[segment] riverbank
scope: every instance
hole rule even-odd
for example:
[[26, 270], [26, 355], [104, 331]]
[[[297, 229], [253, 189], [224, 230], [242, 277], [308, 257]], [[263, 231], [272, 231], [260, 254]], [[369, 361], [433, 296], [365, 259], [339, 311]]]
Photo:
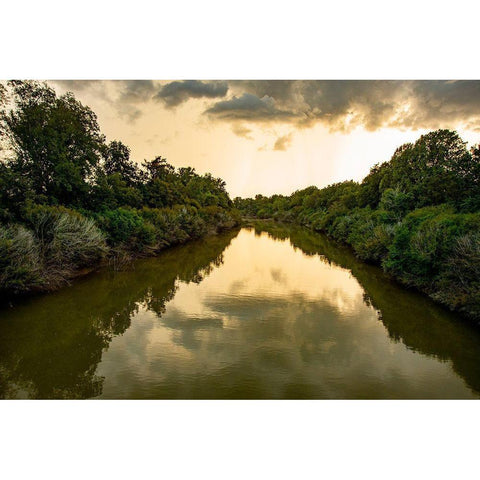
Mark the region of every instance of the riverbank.
[[0, 137], [8, 140], [8, 149], [11, 153], [0, 161], [0, 295], [20, 295], [32, 292], [54, 291], [84, 272], [108, 262], [117, 269], [132, 258], [153, 255], [162, 250], [236, 225], [239, 220], [223, 180], [207, 172], [199, 174], [190, 166], [176, 167], [160, 155], [142, 161], [130, 159], [130, 148], [118, 140], [107, 141], [99, 126], [96, 114], [69, 93], [59, 96], [48, 84], [35, 81], [10, 81], [0, 92]]
[[239, 225], [240, 219], [234, 211], [216, 208], [190, 209], [185, 208], [167, 209], [120, 210], [112, 221], [108, 222], [97, 214], [92, 218], [64, 208], [37, 207], [24, 224], [12, 224], [0, 227], [0, 300], [4, 301], [30, 294], [55, 291], [81, 277], [101, 268], [109, 267], [115, 270], [120, 270], [137, 258], [153, 256], [168, 248], [234, 228]]
[[[292, 225], [307, 229], [313, 232], [325, 235], [334, 242], [350, 250], [354, 256], [367, 265], [373, 265], [379, 267], [394, 281], [404, 289], [416, 291], [428, 297], [447, 310], [453, 312], [460, 314], [465, 320], [476, 325], [480, 325], [480, 316], [477, 311], [475, 301], [464, 297], [457, 300], [458, 304], [453, 304], [451, 300], [452, 296], [452, 292], [445, 292], [438, 289], [434, 289], [430, 283], [429, 288], [422, 288], [414, 281], [406, 282], [402, 277], [387, 269], [380, 259], [370, 258], [362, 258], [355, 246], [352, 242], [348, 242], [347, 237], [341, 238], [339, 236], [333, 235], [327, 230], [320, 230], [316, 228], [311, 224], [296, 222], [291, 220], [286, 220], [280, 221], [274, 218], [266, 218], [244, 217], [242, 220], [242, 226], [247, 227], [259, 227], [263, 228], [277, 225], [281, 228], [286, 225]], [[468, 301], [473, 307], [470, 311], [466, 311], [462, 306]], [[463, 285], [463, 288], [473, 290], [475, 286], [472, 287]], [[475, 269], [476, 265], [473, 261], [469, 268]], [[463, 268], [468, 268], [464, 263]]]
[[372, 167], [369, 174], [360, 182], [349, 180], [319, 188], [312, 186], [294, 192], [287, 196], [278, 194], [267, 197], [259, 194], [252, 198], [235, 198], [234, 203], [244, 217], [268, 218], [304, 226], [350, 246], [360, 260], [378, 265], [403, 285], [421, 291], [448, 308], [476, 321], [480, 322], [480, 147], [469, 148], [456, 131], [438, 130], [421, 136], [415, 143], [408, 143], [397, 148], [390, 160]]

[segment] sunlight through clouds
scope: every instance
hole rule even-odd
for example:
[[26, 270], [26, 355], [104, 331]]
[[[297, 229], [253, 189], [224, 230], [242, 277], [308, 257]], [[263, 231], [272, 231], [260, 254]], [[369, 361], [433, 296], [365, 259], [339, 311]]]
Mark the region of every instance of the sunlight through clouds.
[[224, 179], [231, 197], [278, 193], [287, 194], [313, 184], [322, 187], [334, 182], [350, 179], [361, 180], [373, 165], [388, 160], [400, 143], [414, 141], [423, 133], [436, 128], [458, 129], [469, 143], [477, 143], [480, 138], [480, 81], [369, 81], [205, 80], [130, 80], [126, 81], [64, 80], [51, 82], [59, 93], [71, 91], [98, 114], [100, 125], [109, 140], [118, 139], [131, 146], [133, 160], [139, 163], [160, 154], [176, 167], [191, 165], [201, 173], [209, 172]]

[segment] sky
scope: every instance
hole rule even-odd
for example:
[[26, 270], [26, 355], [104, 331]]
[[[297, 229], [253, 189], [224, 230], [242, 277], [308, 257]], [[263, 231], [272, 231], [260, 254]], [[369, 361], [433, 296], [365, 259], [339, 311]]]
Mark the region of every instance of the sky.
[[223, 179], [232, 198], [237, 196], [248, 197], [256, 195], [288, 194], [311, 185], [322, 187], [338, 181], [362, 179], [374, 164], [389, 160], [396, 148], [405, 142], [413, 142], [426, 132], [439, 128], [455, 129], [469, 145], [480, 142], [480, 81], [421, 80], [232, 80], [53, 80], [48, 82], [60, 94], [70, 91], [97, 114], [100, 127], [108, 141], [120, 140], [131, 148], [131, 159], [139, 163], [160, 155], [175, 167], [192, 166], [201, 174], [208, 172]]

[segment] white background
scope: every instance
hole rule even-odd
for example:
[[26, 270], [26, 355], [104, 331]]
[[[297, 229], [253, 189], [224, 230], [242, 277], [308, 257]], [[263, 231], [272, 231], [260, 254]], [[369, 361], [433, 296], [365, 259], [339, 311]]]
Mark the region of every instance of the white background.
[[[386, 479], [468, 478], [478, 475], [479, 402], [473, 401], [226, 401], [135, 402], [131, 401], [0, 401], [0, 472], [4, 479], [188, 478], [255, 479], [351, 478]], [[473, 2], [402, 1], [268, 2], [245, 0], [238, 2], [216, 1], [137, 2], [88, 0], [82, 2], [38, 1], [11, 1], [0, 6], [0, 78], [149, 79], [253, 79], [280, 78], [327, 79], [479, 79], [478, 42], [478, 12]]]

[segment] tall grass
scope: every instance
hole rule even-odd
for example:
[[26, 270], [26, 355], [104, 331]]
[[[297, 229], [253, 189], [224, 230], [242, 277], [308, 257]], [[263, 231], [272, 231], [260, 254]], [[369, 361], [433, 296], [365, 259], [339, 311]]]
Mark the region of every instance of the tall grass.
[[48, 207], [32, 212], [29, 219], [30, 229], [20, 225], [0, 226], [0, 292], [17, 294], [33, 290], [52, 290], [68, 282], [80, 268], [91, 266], [98, 262], [107, 252], [104, 234], [97, 228], [94, 221], [84, 217], [76, 212]]
[[6, 291], [14, 293], [20, 293], [42, 285], [42, 261], [41, 254], [38, 242], [31, 231], [19, 225], [0, 226], [0, 291]]

